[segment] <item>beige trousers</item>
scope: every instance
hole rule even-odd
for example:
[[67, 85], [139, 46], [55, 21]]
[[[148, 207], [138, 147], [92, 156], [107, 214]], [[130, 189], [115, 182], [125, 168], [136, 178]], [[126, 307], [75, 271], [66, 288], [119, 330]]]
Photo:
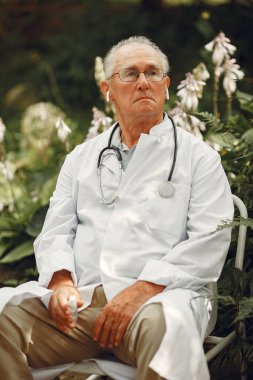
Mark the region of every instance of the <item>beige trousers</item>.
[[107, 302], [104, 293], [102, 286], [95, 289], [91, 305], [86, 309], [80, 312], [76, 327], [69, 334], [65, 334], [58, 330], [49, 315], [47, 310], [38, 298], [23, 301], [19, 306], [7, 305], [0, 316], [0, 378], [6, 380], [32, 380], [32, 376], [28, 367], [38, 368], [75, 362], [91, 358], [102, 358], [112, 354], [123, 361], [137, 368], [136, 380], [158, 380], [163, 379], [148, 367], [162, 340], [165, 330], [165, 324], [162, 306], [158, 304], [147, 305], [133, 319], [128, 328], [121, 346], [112, 350], [102, 350], [98, 344], [92, 340], [92, 331], [96, 317]]

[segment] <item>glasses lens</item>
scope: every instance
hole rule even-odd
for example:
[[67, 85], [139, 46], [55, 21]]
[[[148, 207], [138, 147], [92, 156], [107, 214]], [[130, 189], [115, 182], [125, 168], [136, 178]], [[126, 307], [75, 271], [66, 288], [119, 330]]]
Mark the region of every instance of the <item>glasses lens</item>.
[[152, 81], [158, 81], [162, 80], [162, 79], [164, 76], [164, 72], [161, 70], [157, 68], [153, 68], [153, 69], [145, 71], [144, 73], [147, 79], [147, 80]]
[[128, 68], [120, 70], [119, 75], [119, 76], [122, 81], [129, 82], [133, 82], [137, 80], [139, 73], [137, 71], [130, 69], [126, 69]]
[[[140, 74], [140, 72], [136, 70], [125, 68], [127, 69], [124, 69], [120, 70], [119, 75], [120, 79], [125, 82], [133, 82], [137, 80]], [[156, 68], [151, 68], [153, 69], [146, 70], [144, 73], [145, 76], [148, 81], [153, 81], [153, 82], [162, 80], [163, 76], [164, 78], [164, 74], [163, 70]]]

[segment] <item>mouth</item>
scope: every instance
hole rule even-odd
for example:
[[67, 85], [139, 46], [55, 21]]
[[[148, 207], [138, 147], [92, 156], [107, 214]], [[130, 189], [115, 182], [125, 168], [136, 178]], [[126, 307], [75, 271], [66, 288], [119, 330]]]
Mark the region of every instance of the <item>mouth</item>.
[[147, 100], [152, 100], [150, 101], [154, 100], [152, 98], [147, 96], [144, 96], [139, 98], [135, 101], [138, 102], [136, 101]]

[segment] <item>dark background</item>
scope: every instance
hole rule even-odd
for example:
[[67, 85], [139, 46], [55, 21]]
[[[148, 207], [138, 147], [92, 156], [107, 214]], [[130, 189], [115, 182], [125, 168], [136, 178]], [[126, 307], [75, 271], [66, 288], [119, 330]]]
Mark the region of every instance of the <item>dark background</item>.
[[82, 129], [87, 129], [93, 105], [100, 106], [101, 100], [94, 79], [94, 61], [96, 56], [104, 56], [107, 50], [121, 39], [131, 35], [140, 34], [149, 37], [160, 46], [169, 57], [171, 64], [171, 94], [175, 93], [177, 84], [184, 78], [184, 73], [191, 70], [202, 60], [210, 62], [210, 54], [202, 48], [222, 30], [237, 48], [235, 56], [245, 74], [244, 80], [240, 83], [241, 89], [251, 93], [253, 65], [252, 43], [253, 29], [253, 7], [251, 1], [230, 1], [220, 6], [212, 6], [202, 1], [194, 1], [192, 6], [169, 6], [170, 1], [149, 0], [132, 2], [128, 1], [64, 0], [33, 0], [27, 1], [15, 0], [5, 1], [1, 0], [0, 5], [0, 116], [7, 122], [9, 128], [17, 128], [16, 119], [27, 105], [39, 101], [49, 101], [61, 107], [71, 117], [77, 119]]

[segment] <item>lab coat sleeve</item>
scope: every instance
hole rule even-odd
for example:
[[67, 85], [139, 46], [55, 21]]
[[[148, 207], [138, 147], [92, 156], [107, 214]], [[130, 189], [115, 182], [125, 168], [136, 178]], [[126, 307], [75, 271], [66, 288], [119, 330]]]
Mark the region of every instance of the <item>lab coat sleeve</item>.
[[166, 286], [167, 289], [182, 288], [188, 288], [196, 290], [218, 279], [222, 270], [229, 246], [231, 235], [231, 229], [227, 228], [217, 231], [217, 226], [224, 220], [233, 219], [233, 203], [230, 188], [225, 174], [221, 164], [219, 155], [214, 151], [203, 160], [199, 159], [192, 173], [192, 182], [190, 199], [187, 217], [187, 239], [174, 246], [168, 253], [163, 256], [161, 260], [148, 260], [141, 273], [138, 279], [147, 281]]
[[73, 245], [77, 224], [77, 218], [76, 209], [72, 195], [73, 177], [73, 171], [71, 159], [72, 155], [68, 155], [63, 165], [59, 175], [54, 193], [50, 201], [49, 209], [47, 213], [43, 228], [40, 234], [34, 242], [34, 247], [36, 260], [39, 273], [39, 284], [42, 286], [47, 287], [51, 279], [54, 272], [65, 269], [72, 273], [71, 274], [75, 284], [76, 284], [75, 266], [74, 262]]

